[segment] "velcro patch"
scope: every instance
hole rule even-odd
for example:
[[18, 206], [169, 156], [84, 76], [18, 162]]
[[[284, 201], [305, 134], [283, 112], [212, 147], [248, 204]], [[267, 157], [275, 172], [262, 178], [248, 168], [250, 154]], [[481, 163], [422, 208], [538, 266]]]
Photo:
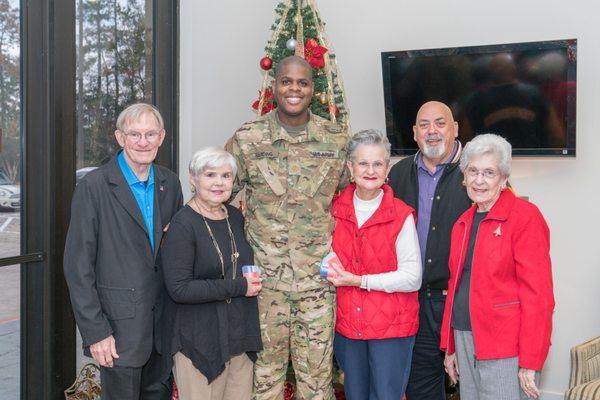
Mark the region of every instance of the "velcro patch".
[[323, 126], [329, 133], [333, 133], [335, 134], [340, 133], [344, 131], [344, 127], [342, 125], [338, 123], [334, 123], [330, 121], [326, 121]]

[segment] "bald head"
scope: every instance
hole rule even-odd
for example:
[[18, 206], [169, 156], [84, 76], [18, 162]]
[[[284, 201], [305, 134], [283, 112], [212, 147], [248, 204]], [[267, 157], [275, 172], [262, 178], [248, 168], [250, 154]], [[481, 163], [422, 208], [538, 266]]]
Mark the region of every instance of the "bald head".
[[437, 165], [446, 161], [452, 153], [454, 149], [454, 143], [458, 133], [458, 124], [454, 120], [452, 113], [449, 107], [443, 103], [436, 101], [431, 101], [422, 105], [418, 112], [413, 130], [414, 134], [414, 139], [417, 143], [422, 153], [425, 163], [430, 170], [434, 170]]
[[310, 81], [312, 82], [312, 76], [313, 70], [310, 64], [303, 58], [299, 56], [293, 55], [282, 59], [276, 67], [275, 72], [275, 80], [281, 77], [282, 74], [286, 67], [290, 65], [297, 65], [306, 68], [309, 72]]
[[430, 101], [423, 104], [419, 109], [416, 118], [415, 123], [417, 126], [420, 116], [433, 113], [443, 115], [450, 121], [454, 121], [453, 115], [451, 109], [445, 104], [441, 102], [437, 101]]

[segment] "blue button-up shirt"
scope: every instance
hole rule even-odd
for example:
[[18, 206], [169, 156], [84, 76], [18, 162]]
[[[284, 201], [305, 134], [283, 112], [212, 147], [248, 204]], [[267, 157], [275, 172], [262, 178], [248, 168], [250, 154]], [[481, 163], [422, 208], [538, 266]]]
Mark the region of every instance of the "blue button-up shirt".
[[148, 181], [144, 182], [140, 181], [126, 162], [123, 151], [122, 150], [118, 156], [118, 163], [139, 207], [146, 226], [151, 247], [154, 252], [154, 235], [153, 226], [154, 204], [154, 168], [152, 164], [149, 171]]
[[443, 173], [445, 166], [455, 157], [458, 147], [458, 143], [455, 143], [454, 149], [448, 158], [444, 162], [437, 165], [435, 172], [431, 173], [424, 163], [422, 153], [417, 154], [417, 170], [419, 190], [417, 228], [422, 263], [425, 265], [426, 259], [426, 249], [428, 234], [430, 228], [431, 212], [436, 188], [437, 184]]

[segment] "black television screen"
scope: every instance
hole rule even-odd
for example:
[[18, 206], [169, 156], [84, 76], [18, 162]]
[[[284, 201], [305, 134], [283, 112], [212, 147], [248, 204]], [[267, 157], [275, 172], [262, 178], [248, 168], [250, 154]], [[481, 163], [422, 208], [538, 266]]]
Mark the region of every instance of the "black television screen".
[[495, 133], [505, 137], [512, 145], [514, 155], [575, 155], [576, 111], [576, 39], [565, 40], [409, 51], [382, 52], [382, 61], [386, 123], [387, 134], [392, 144], [393, 155], [414, 154], [418, 148], [413, 138], [413, 127], [417, 111], [422, 104], [431, 100], [438, 100], [449, 105], [459, 126], [459, 138], [463, 144], [470, 140], [474, 135], [482, 133]]

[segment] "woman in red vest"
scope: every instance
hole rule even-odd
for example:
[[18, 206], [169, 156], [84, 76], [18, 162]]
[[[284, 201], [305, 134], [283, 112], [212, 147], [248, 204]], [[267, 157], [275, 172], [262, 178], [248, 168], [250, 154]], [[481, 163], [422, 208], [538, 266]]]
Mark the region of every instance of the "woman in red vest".
[[445, 365], [452, 382], [460, 381], [460, 400], [518, 400], [524, 398], [536, 398], [540, 396], [537, 380], [549, 350], [554, 304], [551, 264], [549, 252], [549, 229], [537, 206], [515, 196], [506, 186], [511, 167], [511, 145], [502, 137], [490, 133], [477, 136], [465, 146], [461, 158], [460, 167], [464, 175], [467, 192], [474, 205], [459, 218], [453, 227], [449, 262], [450, 278], [441, 331], [441, 348], [446, 351]]
[[381, 400], [397, 400], [403, 397], [409, 374], [415, 335], [418, 329], [418, 318], [419, 306], [417, 292], [421, 284], [422, 273], [414, 210], [393, 195], [392, 189], [385, 183], [390, 167], [390, 144], [386, 136], [376, 130], [368, 130], [355, 133], [349, 145], [347, 166], [354, 183], [348, 186], [334, 202], [332, 210], [336, 224], [333, 236], [332, 249], [341, 264], [331, 263], [328, 280], [337, 287], [337, 309], [334, 345], [335, 356], [345, 375], [344, 386], [346, 397], [350, 400], [376, 399]]

